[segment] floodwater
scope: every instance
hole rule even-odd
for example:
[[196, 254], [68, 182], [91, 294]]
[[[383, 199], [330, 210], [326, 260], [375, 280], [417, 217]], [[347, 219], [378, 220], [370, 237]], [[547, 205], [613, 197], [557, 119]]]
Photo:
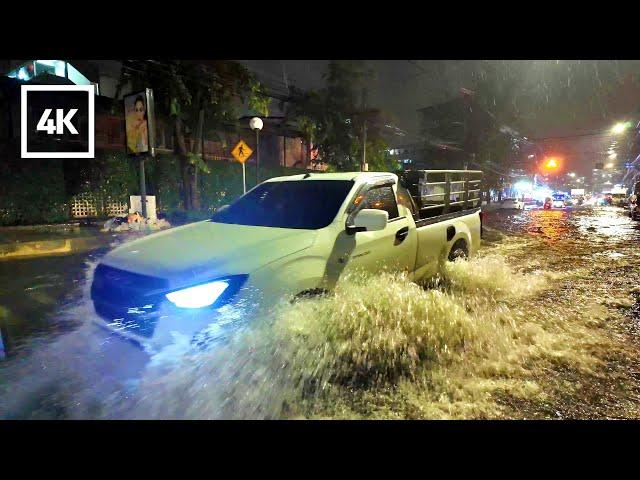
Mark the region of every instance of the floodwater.
[[196, 351], [185, 341], [152, 355], [94, 325], [95, 314], [89, 299], [90, 278], [103, 249], [84, 256], [42, 261], [47, 271], [16, 268], [14, 277], [1, 279], [9, 286], [26, 290], [48, 283], [64, 286], [65, 294], [52, 305], [34, 306], [29, 314], [37, 325], [12, 345], [7, 359], [0, 364], [0, 418], [552, 418], [637, 418], [640, 414], [640, 367], [636, 364], [637, 339], [640, 222], [631, 221], [622, 208], [598, 208], [520, 211], [498, 210], [487, 214], [485, 237], [480, 255], [471, 261], [444, 265], [440, 277], [421, 287], [398, 275], [383, 273], [374, 277], [346, 278], [331, 296], [276, 307], [271, 315], [226, 344], [207, 352]]

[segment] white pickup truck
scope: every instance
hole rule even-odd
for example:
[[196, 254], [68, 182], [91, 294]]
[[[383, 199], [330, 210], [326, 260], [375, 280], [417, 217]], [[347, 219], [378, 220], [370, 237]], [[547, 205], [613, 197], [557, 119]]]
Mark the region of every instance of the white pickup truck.
[[247, 317], [285, 297], [328, 291], [345, 272], [362, 270], [377, 271], [383, 268], [407, 272], [415, 280], [435, 274], [440, 261], [474, 255], [481, 242], [480, 183], [481, 171], [422, 171], [405, 172], [400, 180], [395, 174], [367, 172], [321, 174], [312, 173], [270, 179], [258, 185], [236, 201], [215, 213], [211, 219], [164, 231], [124, 244], [107, 254], [95, 270], [91, 294], [101, 325], [145, 346], [160, 347], [173, 341], [176, 333], [193, 338], [206, 327], [238, 317]]

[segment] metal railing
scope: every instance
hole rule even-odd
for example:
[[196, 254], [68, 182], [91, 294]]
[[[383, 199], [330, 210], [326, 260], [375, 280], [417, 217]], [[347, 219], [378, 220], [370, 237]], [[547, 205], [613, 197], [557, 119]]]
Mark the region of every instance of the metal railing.
[[403, 179], [419, 208], [421, 218], [447, 214], [451, 212], [475, 208], [481, 205], [480, 185], [483, 172], [475, 170], [419, 170], [405, 172]]

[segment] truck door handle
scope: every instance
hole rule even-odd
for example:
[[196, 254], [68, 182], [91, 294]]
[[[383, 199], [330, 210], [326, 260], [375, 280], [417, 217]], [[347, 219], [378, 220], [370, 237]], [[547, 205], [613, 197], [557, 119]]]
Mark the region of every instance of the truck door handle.
[[397, 232], [395, 236], [398, 241], [401, 242], [407, 237], [409, 232], [409, 228], [408, 227], [404, 227], [397, 231]]

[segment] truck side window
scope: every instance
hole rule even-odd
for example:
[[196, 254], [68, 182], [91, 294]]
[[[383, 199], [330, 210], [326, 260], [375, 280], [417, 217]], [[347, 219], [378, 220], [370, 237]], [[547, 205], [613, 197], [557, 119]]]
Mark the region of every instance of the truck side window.
[[399, 216], [396, 200], [392, 187], [388, 186], [380, 187], [374, 188], [368, 191], [364, 200], [363, 201], [363, 208], [370, 209], [377, 209], [387, 211], [388, 213], [389, 220], [396, 218]]
[[415, 220], [418, 216], [417, 208], [408, 190], [399, 184], [397, 187], [397, 201], [399, 205], [402, 205], [408, 209], [411, 213]]

